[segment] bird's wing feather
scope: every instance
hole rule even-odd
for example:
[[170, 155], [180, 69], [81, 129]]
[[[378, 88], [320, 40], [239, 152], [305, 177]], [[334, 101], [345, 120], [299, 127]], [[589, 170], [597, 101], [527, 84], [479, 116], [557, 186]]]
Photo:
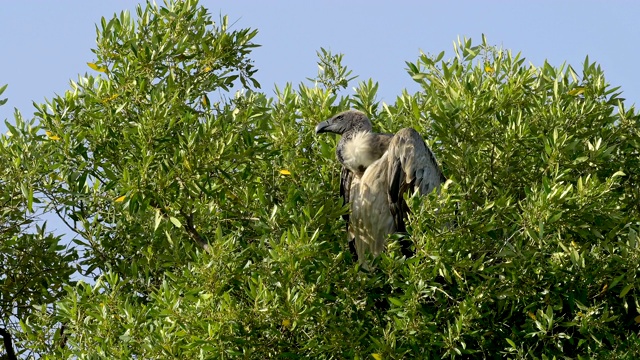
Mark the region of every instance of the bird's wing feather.
[[[350, 203], [350, 199], [352, 186], [354, 175], [349, 169], [343, 166], [341, 171], [340, 190], [340, 195], [343, 200], [343, 206]], [[350, 212], [345, 213], [341, 216], [345, 222], [350, 253], [357, 258], [357, 252], [355, 242], [355, 237], [353, 233], [353, 229], [350, 229]]]
[[[343, 205], [347, 205], [350, 200], [350, 195], [351, 183], [353, 178], [353, 174], [350, 170], [343, 166], [341, 171], [340, 190], [340, 195], [343, 200]], [[343, 219], [347, 222], [347, 227], [349, 220], [349, 213], [345, 213], [347, 214], [342, 215]]]
[[418, 190], [421, 195], [425, 195], [431, 192], [446, 180], [437, 163], [435, 157], [418, 132], [410, 128], [405, 128], [396, 133], [391, 142], [388, 149], [388, 198], [390, 210], [396, 226], [396, 231], [401, 232], [406, 231], [405, 223], [406, 215], [409, 211], [408, 207], [403, 197], [404, 193], [408, 190], [412, 192]]

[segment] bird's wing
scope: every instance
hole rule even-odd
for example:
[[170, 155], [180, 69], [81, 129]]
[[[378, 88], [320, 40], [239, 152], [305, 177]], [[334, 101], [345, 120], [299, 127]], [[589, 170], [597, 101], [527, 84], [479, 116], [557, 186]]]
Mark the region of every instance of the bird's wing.
[[[343, 206], [350, 203], [351, 190], [352, 186], [352, 182], [354, 175], [349, 169], [343, 166], [341, 171], [340, 188], [340, 195], [343, 200]], [[353, 235], [353, 231], [350, 231], [349, 225], [350, 221], [350, 211], [342, 215], [342, 217], [345, 222], [349, 248], [351, 254], [357, 258], [357, 253], [355, 245], [355, 239]]]
[[404, 222], [409, 211], [408, 207], [403, 197], [404, 193], [408, 190], [412, 192], [418, 190], [421, 195], [426, 195], [446, 181], [439, 167], [433, 154], [417, 131], [410, 128], [404, 128], [395, 134], [388, 147], [388, 200], [391, 213], [394, 218], [397, 232], [405, 232], [406, 228]]
[[[350, 200], [350, 195], [351, 185], [353, 177], [353, 173], [350, 170], [343, 166], [341, 171], [340, 190], [340, 195], [343, 200], [343, 205], [347, 205]], [[348, 228], [349, 217], [349, 213], [345, 213], [347, 214], [342, 215], [343, 219], [347, 222], [347, 226]]]

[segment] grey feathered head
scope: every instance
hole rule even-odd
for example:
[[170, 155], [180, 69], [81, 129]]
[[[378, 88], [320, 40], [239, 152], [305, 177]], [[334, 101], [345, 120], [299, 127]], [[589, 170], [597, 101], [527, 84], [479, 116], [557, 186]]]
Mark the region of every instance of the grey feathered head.
[[352, 132], [368, 131], [372, 131], [372, 125], [370, 121], [363, 112], [356, 110], [347, 110], [336, 115], [329, 119], [318, 124], [315, 129], [315, 134], [325, 133], [329, 132], [341, 135]]

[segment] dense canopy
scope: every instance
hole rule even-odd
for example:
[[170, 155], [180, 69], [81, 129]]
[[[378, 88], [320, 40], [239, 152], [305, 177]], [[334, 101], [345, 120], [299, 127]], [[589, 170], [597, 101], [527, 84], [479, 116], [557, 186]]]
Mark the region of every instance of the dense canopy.
[[[98, 23], [95, 59], [65, 93], [37, 106], [33, 119], [17, 114], [0, 139], [0, 311], [0, 326], [12, 334], [18, 357], [96, 359], [155, 358], [214, 359], [225, 358], [484, 358], [637, 358], [640, 354], [638, 332], [640, 195], [640, 116], [620, 96], [620, 90], [608, 84], [600, 67], [588, 59], [581, 65], [528, 64], [523, 56], [482, 41], [458, 40], [452, 54], [424, 55], [407, 63], [407, 81], [419, 82], [420, 92], [399, 94], [393, 104], [376, 101], [377, 83], [372, 78], [358, 82], [342, 64], [342, 56], [320, 49], [317, 78], [275, 88], [275, 97], [259, 88], [250, 55], [257, 30], [229, 27], [225, 16], [215, 21], [195, 0], [140, 7], [135, 15], [123, 13]], [[390, 236], [387, 251], [375, 259], [375, 272], [362, 272], [350, 254], [341, 217], [347, 210], [338, 197], [340, 166], [333, 157], [337, 139], [315, 137], [315, 124], [351, 107], [374, 119], [375, 132], [392, 132], [405, 127], [415, 128], [431, 146], [450, 182], [435, 196], [406, 198], [412, 214], [406, 223], [416, 255], [404, 259], [396, 237]], [[53, 233], [38, 220], [41, 212], [55, 213], [68, 227]]]

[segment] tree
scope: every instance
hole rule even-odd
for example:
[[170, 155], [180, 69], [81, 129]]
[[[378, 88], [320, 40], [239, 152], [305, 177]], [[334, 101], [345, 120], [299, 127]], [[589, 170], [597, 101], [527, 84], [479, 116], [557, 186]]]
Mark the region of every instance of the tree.
[[[135, 20], [126, 12], [100, 23], [91, 75], [82, 76], [67, 93], [37, 107], [36, 119], [24, 141], [50, 160], [36, 162], [30, 179], [32, 198], [67, 223], [81, 256], [79, 269], [95, 283], [65, 281], [64, 296], [23, 316], [17, 349], [29, 349], [43, 358], [340, 358], [473, 357], [632, 356], [640, 353], [636, 330], [638, 249], [638, 116], [606, 82], [600, 68], [587, 59], [580, 75], [570, 66], [525, 67], [521, 55], [469, 40], [458, 41], [452, 60], [426, 54], [407, 64], [409, 75], [423, 87], [417, 94], [402, 93], [393, 105], [376, 102], [377, 83], [372, 80], [359, 83], [354, 96], [339, 96], [354, 78], [341, 63], [342, 55], [319, 51], [320, 72], [311, 85], [286, 83], [272, 99], [260, 91], [249, 56], [256, 30], [229, 30], [225, 16], [216, 21], [194, 0], [139, 7]], [[408, 199], [412, 210], [408, 234], [416, 249], [413, 259], [401, 257], [397, 235], [390, 237], [388, 251], [375, 260], [376, 271], [361, 271], [350, 256], [340, 215], [347, 211], [338, 199], [339, 165], [334, 158], [335, 141], [313, 136], [315, 123], [352, 106], [372, 116], [376, 130], [392, 132], [409, 125], [425, 135], [450, 180], [439, 195]]]
[[[43, 136], [38, 134], [40, 128], [33, 121], [25, 122], [20, 113], [16, 111], [14, 124], [5, 122], [9, 130], [6, 134], [0, 135], [0, 187], [0, 272], [0, 329], [4, 342], [5, 350], [9, 352], [10, 339], [21, 341], [22, 337], [18, 321], [29, 316], [40, 307], [50, 307], [64, 295], [63, 286], [70, 284], [70, 276], [74, 272], [77, 255], [75, 250], [64, 245], [59, 235], [55, 235], [46, 230], [46, 221], [39, 221], [38, 211], [40, 205], [38, 189], [43, 182], [49, 181], [49, 174], [44, 170], [47, 166], [46, 153], [42, 145]], [[6, 85], [0, 88], [0, 95], [6, 89]], [[0, 100], [0, 105], [4, 104], [7, 100]]]

